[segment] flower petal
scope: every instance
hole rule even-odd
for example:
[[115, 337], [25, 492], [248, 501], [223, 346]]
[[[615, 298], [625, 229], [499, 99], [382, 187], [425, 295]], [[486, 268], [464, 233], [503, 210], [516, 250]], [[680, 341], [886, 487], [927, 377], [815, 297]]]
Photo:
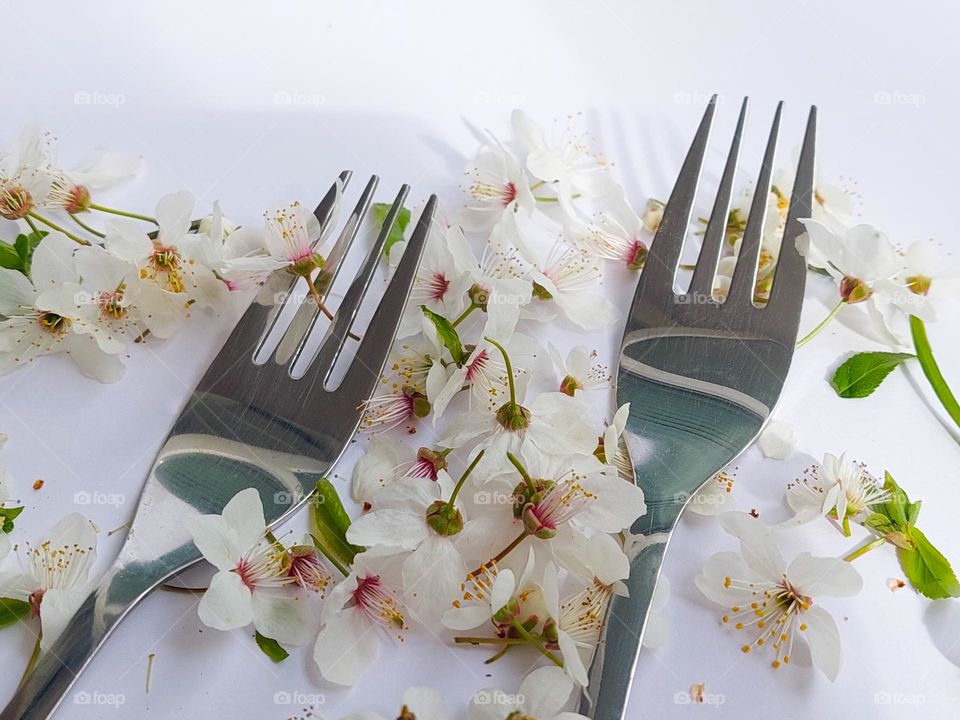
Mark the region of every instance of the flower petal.
[[364, 671], [375, 661], [379, 653], [379, 642], [375, 628], [365, 621], [362, 611], [355, 609], [348, 609], [332, 616], [318, 635], [314, 651], [314, 659], [318, 666], [322, 675], [326, 680], [341, 685], [354, 686]]
[[217, 630], [226, 631], [246, 627], [253, 621], [254, 615], [251, 591], [243, 583], [239, 575], [233, 572], [221, 570], [213, 578], [198, 607], [199, 618], [204, 624]]
[[574, 687], [574, 683], [562, 668], [551, 665], [539, 668], [528, 674], [521, 684], [519, 693], [523, 698], [523, 708], [526, 714], [538, 718], [545, 718], [552, 719], [564, 708]]
[[786, 572], [788, 579], [801, 593], [815, 597], [822, 595], [835, 596], [855, 596], [861, 591], [863, 583], [862, 578], [852, 564], [839, 558], [814, 557], [808, 551], [798, 555], [790, 564]]
[[813, 664], [818, 668], [832, 681], [838, 676], [842, 663], [842, 651], [838, 630], [835, 622], [830, 614], [822, 608], [815, 606], [810, 608], [801, 615], [801, 621], [807, 625], [807, 629], [801, 632], [806, 640], [809, 648]]
[[259, 590], [252, 593], [253, 620], [258, 632], [281, 643], [298, 646], [304, 645], [311, 636], [304, 615], [304, 603], [283, 592]]

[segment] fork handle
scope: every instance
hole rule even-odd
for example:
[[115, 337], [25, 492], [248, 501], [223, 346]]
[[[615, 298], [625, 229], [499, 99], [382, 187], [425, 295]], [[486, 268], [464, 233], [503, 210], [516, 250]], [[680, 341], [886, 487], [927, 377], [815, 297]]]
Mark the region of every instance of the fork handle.
[[[0, 720], [43, 720], [49, 718], [67, 694], [81, 671], [90, 660], [116, 625], [142, 598], [186, 563], [190, 562], [191, 547], [182, 547], [149, 564], [126, 559], [123, 551], [92, 593], [85, 599], [59, 637], [50, 648], [42, 653], [34, 669], [24, 680], [0, 715]], [[84, 704], [84, 698], [78, 695], [75, 702]]]
[[594, 720], [621, 720], [624, 716], [627, 701], [635, 670], [644, 631], [671, 530], [681, 510], [677, 508], [661, 508], [661, 518], [665, 509], [672, 517], [658, 528], [666, 532], [647, 536], [651, 540], [631, 557], [629, 578], [625, 581], [629, 592], [628, 596], [615, 595], [611, 601], [603, 627], [603, 632], [589, 671], [589, 683], [581, 700], [579, 712]]

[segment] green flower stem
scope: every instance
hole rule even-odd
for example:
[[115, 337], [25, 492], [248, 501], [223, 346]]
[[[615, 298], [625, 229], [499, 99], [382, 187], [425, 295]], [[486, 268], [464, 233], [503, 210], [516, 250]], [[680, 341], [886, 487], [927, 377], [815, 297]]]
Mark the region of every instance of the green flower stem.
[[796, 343], [796, 348], [799, 348], [803, 346], [811, 340], [828, 325], [844, 306], [846, 304], [844, 300], [841, 300], [816, 327]]
[[510, 404], [516, 404], [516, 394], [514, 377], [511, 362], [507, 353], [503, 346], [494, 340], [488, 337], [483, 338], [498, 349], [503, 356], [506, 368], [506, 372], [508, 381], [510, 396]]
[[884, 544], [887, 540], [881, 536], [875, 538], [869, 542], [852, 552], [843, 558], [844, 561], [850, 562], [865, 554], [871, 550]]
[[23, 674], [18, 684], [18, 688], [23, 686], [28, 677], [32, 672], [39, 660], [42, 635], [42, 629], [37, 635], [35, 646], [29, 659]]
[[513, 453], [509, 452], [507, 454], [508, 459], [518, 471], [531, 492], [535, 493], [537, 489], [532, 479], [527, 471]]
[[536, 649], [553, 663], [559, 667], [563, 667], [563, 661], [558, 658], [546, 648], [540, 640], [531, 635], [529, 631], [518, 621], [514, 620], [511, 626], [514, 629], [525, 639], [536, 647]]
[[455, 328], [473, 312], [481, 307], [481, 306], [474, 303], [470, 303], [472, 304], [459, 316], [451, 323]]
[[93, 228], [85, 223], [75, 214], [71, 213], [70, 216], [73, 221], [83, 229], [88, 232], [102, 239], [106, 237], [105, 234]]
[[37, 226], [33, 221], [28, 215], [23, 218], [30, 228], [33, 233], [39, 233], [39, 230]]
[[463, 474], [459, 479], [455, 487], [452, 492], [447, 504], [452, 507], [461, 488], [484, 455], [485, 451], [481, 450], [476, 456]]
[[[304, 275], [310, 293], [321, 312], [332, 322], [334, 321], [333, 313], [328, 309], [323, 301], [323, 298], [315, 283], [314, 279], [308, 275]], [[348, 337], [359, 342], [362, 339], [357, 335], [348, 331]]]
[[148, 222], [155, 225], [159, 225], [158, 221], [153, 217], [125, 211], [120, 210], [96, 204], [91, 204], [90, 208], [101, 212]]
[[73, 234], [50, 220], [31, 211], [28, 216], [39, 221], [54, 230], [62, 233], [79, 244], [86, 245], [90, 245], [90, 242]]
[[922, 369], [934, 392], [946, 411], [960, 428], [960, 405], [947, 384], [934, 358], [923, 321], [916, 316], [910, 315], [910, 327], [917, 357]]
[[473, 637], [467, 636], [458, 636], [453, 639], [456, 644], [471, 644], [476, 645], [483, 644], [524, 645], [531, 644], [529, 640], [518, 638]]

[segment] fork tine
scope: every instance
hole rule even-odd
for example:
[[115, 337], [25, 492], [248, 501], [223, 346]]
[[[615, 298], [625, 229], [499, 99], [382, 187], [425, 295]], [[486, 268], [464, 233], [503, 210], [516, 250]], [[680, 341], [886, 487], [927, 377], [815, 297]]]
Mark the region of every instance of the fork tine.
[[[348, 184], [352, 176], [352, 171], [346, 170], [341, 172], [313, 212], [320, 225], [321, 231], [317, 241], [322, 237], [333, 217], [339, 195]], [[301, 278], [293, 278], [290, 282], [283, 302], [275, 305], [268, 316], [267, 324], [253, 350], [253, 357], [262, 359], [263, 349], [284, 313], [284, 309], [292, 296], [298, 294], [292, 292], [297, 284], [303, 282]], [[290, 320], [292, 324], [296, 316]]]
[[[409, 192], [410, 186], [403, 184], [384, 221], [376, 241], [371, 248], [361, 269], [353, 281], [334, 317], [334, 321], [328, 328], [315, 355], [308, 364], [314, 377], [325, 383], [341, 352], [349, 331], [356, 317], [359, 307], [371, 281], [387, 238]], [[290, 364], [290, 371], [302, 365], [299, 359], [306, 343], [301, 343]]]
[[758, 269], [758, 263], [771, 180], [783, 103], [779, 102], [777, 106], [754, 195], [741, 243], [728, 295], [728, 304], [752, 304]]
[[[783, 321], [799, 319], [796, 312], [802, 301], [806, 276], [806, 263], [796, 247], [796, 239], [805, 230], [799, 221], [812, 215], [817, 109], [814, 105], [810, 111], [791, 196], [791, 200], [769, 300], [766, 310], [783, 316]], [[794, 337], [796, 332], [796, 321], [794, 327]]]
[[[379, 176], [373, 175], [368, 182], [355, 208], [347, 220], [334, 246], [327, 256], [322, 271], [325, 275], [323, 286], [318, 288], [321, 299], [325, 302], [343, 266], [342, 260], [355, 240], [360, 224], [367, 213], [379, 182]], [[311, 298], [306, 298], [297, 311], [275, 352], [275, 361], [283, 365], [295, 355], [302, 353], [302, 347], [312, 333], [321, 313], [320, 309], [313, 303]]]
[[743, 130], [748, 106], [748, 99], [744, 98], [732, 142], [709, 221], [704, 233], [701, 249], [687, 293], [697, 293], [705, 297], [711, 296], [720, 253], [725, 237], [730, 202]]
[[436, 195], [431, 195], [425, 207], [388, 287], [382, 298], [365, 335], [356, 356], [341, 385], [352, 395], [357, 407], [373, 393], [393, 344], [394, 338], [418, 269], [420, 258], [428, 238], [438, 202]]
[[642, 275], [644, 285], [649, 285], [651, 281], [672, 286], [676, 272], [694, 201], [716, 106], [717, 96], [712, 95], [665, 208], [660, 226], [651, 245]]

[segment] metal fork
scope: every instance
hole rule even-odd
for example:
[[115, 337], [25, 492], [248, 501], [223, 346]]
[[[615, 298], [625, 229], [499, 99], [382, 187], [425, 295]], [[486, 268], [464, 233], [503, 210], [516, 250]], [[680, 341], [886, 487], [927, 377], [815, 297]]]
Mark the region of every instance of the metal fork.
[[590, 672], [590, 683], [579, 711], [597, 720], [620, 720], [624, 714], [649, 608], [666, 549], [677, 520], [690, 497], [755, 440], [779, 398], [794, 352], [805, 281], [806, 266], [794, 243], [803, 229], [799, 220], [811, 216], [816, 108], [810, 110], [770, 298], [764, 306], [755, 305], [754, 297], [765, 212], [783, 103], [777, 107], [727, 298], [721, 303], [713, 294], [714, 280], [721, 251], [747, 107], [745, 99], [688, 291], [676, 293], [675, 281], [716, 106], [716, 95], [708, 105], [667, 204], [640, 278], [622, 339], [616, 403], [632, 403], [624, 437], [634, 467], [636, 482], [646, 493], [647, 513], [632, 526], [632, 533], [655, 537], [634, 544], [630, 556], [629, 597], [613, 597]]
[[[294, 365], [305, 364], [306, 334], [288, 364], [275, 357], [255, 360], [281, 316], [282, 306], [250, 305], [176, 420], [148, 476], [131, 529], [116, 560], [50, 650], [44, 654], [0, 715], [0, 720], [35, 720], [49, 717], [116, 624], [151, 590], [201, 558], [182, 522], [190, 515], [218, 513], [238, 491], [254, 486], [259, 491], [268, 524], [278, 524], [302, 506], [319, 478], [326, 475], [348, 444], [360, 421], [362, 404], [373, 393], [388, 354], [417, 269], [437, 200], [431, 196], [341, 384], [329, 388], [330, 377], [378, 264], [385, 242], [410, 188], [402, 186], [375, 241], [302, 377], [293, 378]], [[365, 215], [378, 183], [376, 175], [369, 182], [328, 257], [327, 272], [336, 275]], [[332, 223], [338, 191], [336, 183], [314, 212], [323, 228]], [[320, 308], [312, 303], [296, 312], [306, 314], [311, 331]], [[298, 279], [291, 279], [282, 303], [291, 303]], [[342, 185], [349, 180], [350, 172], [340, 175]]]

